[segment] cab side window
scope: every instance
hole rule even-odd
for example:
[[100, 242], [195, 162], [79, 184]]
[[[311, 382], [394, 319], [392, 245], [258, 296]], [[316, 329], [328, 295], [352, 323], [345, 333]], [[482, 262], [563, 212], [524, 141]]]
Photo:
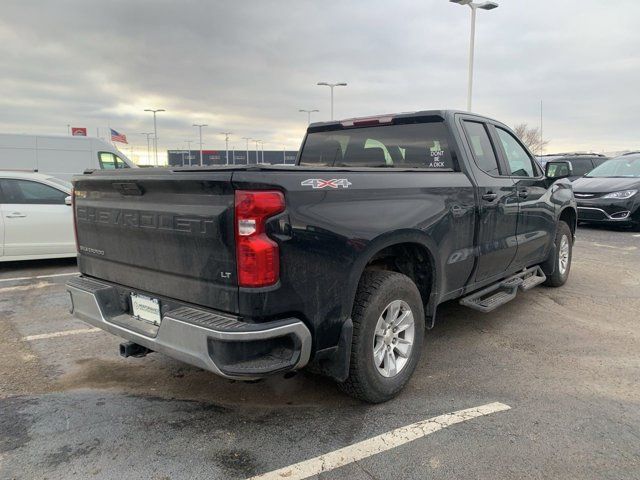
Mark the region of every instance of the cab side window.
[[2, 179], [0, 182], [0, 188], [4, 197], [3, 202], [9, 204], [30, 204], [65, 205], [65, 198], [69, 195], [64, 192], [50, 186], [34, 181], [14, 179]]
[[130, 168], [128, 164], [121, 158], [116, 155], [116, 168], [120, 169], [125, 168]]
[[129, 165], [126, 164], [123, 159], [114, 154], [110, 152], [99, 152], [99, 161], [101, 169], [116, 169], [129, 168]]
[[516, 139], [515, 137], [505, 130], [498, 127], [495, 127], [500, 140], [511, 171], [511, 176], [526, 177], [536, 177], [538, 174], [528, 154]]
[[483, 171], [488, 174], [494, 176], [499, 176], [500, 174], [496, 155], [485, 125], [482, 123], [470, 121], [463, 121], [468, 139], [476, 165]]
[[116, 169], [116, 162], [115, 155], [109, 152], [99, 152], [99, 160], [101, 169]]

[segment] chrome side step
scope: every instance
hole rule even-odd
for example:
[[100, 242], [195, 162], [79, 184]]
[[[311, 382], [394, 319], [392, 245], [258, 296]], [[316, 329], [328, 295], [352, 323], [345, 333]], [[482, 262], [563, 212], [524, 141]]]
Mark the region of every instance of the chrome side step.
[[539, 265], [524, 270], [510, 277], [471, 294], [461, 299], [459, 303], [464, 306], [486, 313], [490, 312], [502, 305], [512, 300], [516, 297], [518, 290], [526, 291], [544, 282], [546, 277]]

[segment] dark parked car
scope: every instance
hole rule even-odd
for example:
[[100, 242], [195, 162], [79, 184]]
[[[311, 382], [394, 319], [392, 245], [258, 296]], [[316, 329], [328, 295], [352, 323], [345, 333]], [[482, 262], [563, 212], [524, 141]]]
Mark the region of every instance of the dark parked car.
[[481, 116], [451, 111], [423, 111], [310, 125], [295, 167], [257, 165], [90, 172], [75, 178], [75, 207], [80, 276], [68, 283], [74, 316], [130, 341], [121, 345], [123, 356], [142, 356], [155, 350], [232, 379], [251, 379], [308, 366], [337, 380], [347, 393], [372, 403], [388, 400], [399, 392], [412, 375], [421, 354], [425, 329], [433, 325], [439, 303], [456, 298], [464, 305], [486, 313], [541, 283], [558, 288], [569, 276], [577, 213], [570, 181], [546, 177], [529, 152], [506, 125]]
[[587, 222], [611, 224], [628, 224], [636, 229], [640, 229], [640, 154], [628, 154], [610, 160], [590, 172], [585, 176], [573, 182], [574, 192], [578, 207], [578, 218], [580, 222]]
[[608, 160], [609, 158], [602, 154], [586, 153], [567, 153], [565, 154], [553, 154], [540, 156], [536, 158], [544, 169], [547, 162], [560, 160], [569, 162], [571, 168], [571, 174], [567, 177], [571, 182], [581, 177]]

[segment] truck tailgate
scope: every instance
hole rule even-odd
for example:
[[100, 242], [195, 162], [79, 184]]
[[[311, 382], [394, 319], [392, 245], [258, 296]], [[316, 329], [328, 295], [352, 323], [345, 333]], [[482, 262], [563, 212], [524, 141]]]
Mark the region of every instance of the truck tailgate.
[[79, 268], [83, 274], [114, 282], [159, 297], [164, 296], [227, 312], [237, 313], [238, 301], [233, 221], [234, 199], [230, 171], [184, 172], [156, 169], [134, 169], [115, 173], [96, 172], [75, 178], [75, 207], [79, 253]]

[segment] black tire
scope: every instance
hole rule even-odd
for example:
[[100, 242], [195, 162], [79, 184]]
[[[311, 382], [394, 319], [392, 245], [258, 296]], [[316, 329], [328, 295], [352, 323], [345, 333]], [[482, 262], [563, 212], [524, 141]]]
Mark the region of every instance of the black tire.
[[[349, 374], [347, 380], [339, 384], [341, 390], [353, 397], [369, 403], [380, 403], [390, 400], [400, 392], [409, 380], [419, 361], [423, 345], [425, 324], [422, 299], [418, 289], [410, 278], [400, 273], [380, 270], [371, 270], [364, 273], [359, 284], [352, 314], [353, 332]], [[413, 344], [403, 367], [401, 367], [395, 376], [387, 377], [380, 373], [374, 362], [374, 347], [376, 324], [388, 305], [397, 300], [401, 300], [409, 306], [414, 319]]]
[[[559, 221], [555, 238], [555, 245], [553, 263], [554, 267], [552, 275], [548, 275], [544, 285], [552, 287], [559, 287], [565, 284], [570, 274], [572, 256], [573, 242], [573, 238], [569, 226], [563, 221]], [[565, 237], [568, 248], [568, 261], [565, 269], [563, 270], [560, 265], [561, 247], [563, 240]]]

